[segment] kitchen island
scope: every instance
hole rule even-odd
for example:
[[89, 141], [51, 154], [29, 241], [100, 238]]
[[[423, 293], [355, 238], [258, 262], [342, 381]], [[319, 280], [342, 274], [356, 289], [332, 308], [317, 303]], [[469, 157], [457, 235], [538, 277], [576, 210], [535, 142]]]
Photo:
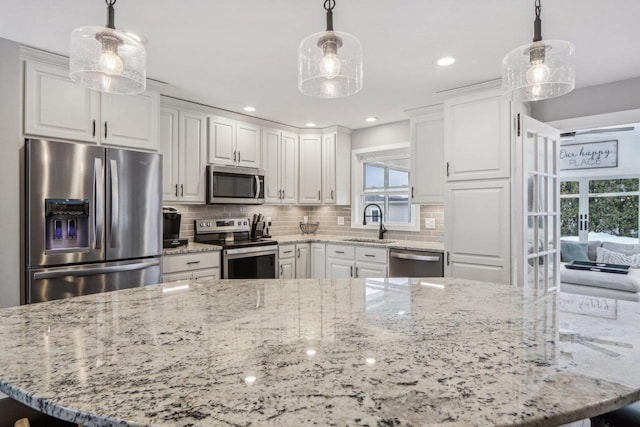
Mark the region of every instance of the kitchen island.
[[88, 426], [129, 426], [152, 425], [183, 426], [242, 425], [454, 425], [557, 425], [603, 413], [640, 400], [640, 304], [568, 294], [538, 295], [508, 286], [445, 278], [433, 279], [259, 280], [177, 282], [0, 310], [0, 390], [15, 399], [48, 414]]

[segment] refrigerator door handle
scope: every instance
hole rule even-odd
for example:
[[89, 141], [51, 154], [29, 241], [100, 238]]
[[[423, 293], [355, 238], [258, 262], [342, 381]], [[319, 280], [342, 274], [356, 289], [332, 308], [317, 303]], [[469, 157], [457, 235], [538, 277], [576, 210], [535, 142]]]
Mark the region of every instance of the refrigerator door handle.
[[32, 275], [34, 280], [50, 279], [69, 276], [75, 276], [73, 277], [101, 274], [117, 273], [126, 271], [141, 270], [160, 265], [160, 260], [158, 259], [151, 260], [138, 263], [129, 264], [114, 266], [87, 268], [73, 268], [50, 271], [37, 272]]
[[113, 231], [118, 229], [119, 217], [119, 185], [118, 174], [117, 161], [113, 159], [110, 160], [111, 192], [111, 221], [109, 233], [109, 240], [111, 248], [117, 248], [117, 243]]
[[96, 249], [101, 249], [102, 244], [104, 217], [104, 184], [103, 179], [104, 175], [102, 162], [102, 158], [94, 158], [94, 175], [93, 179], [94, 183], [94, 190], [93, 213], [94, 225], [93, 229], [94, 247]]

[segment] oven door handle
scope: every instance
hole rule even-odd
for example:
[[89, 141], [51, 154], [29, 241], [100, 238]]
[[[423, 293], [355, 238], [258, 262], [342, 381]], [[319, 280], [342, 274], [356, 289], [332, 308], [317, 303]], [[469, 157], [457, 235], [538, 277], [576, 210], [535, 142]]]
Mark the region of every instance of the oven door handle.
[[224, 255], [240, 255], [251, 254], [251, 255], [263, 253], [268, 254], [278, 250], [278, 245], [270, 245], [268, 246], [261, 246], [244, 248], [228, 249], [224, 250]]

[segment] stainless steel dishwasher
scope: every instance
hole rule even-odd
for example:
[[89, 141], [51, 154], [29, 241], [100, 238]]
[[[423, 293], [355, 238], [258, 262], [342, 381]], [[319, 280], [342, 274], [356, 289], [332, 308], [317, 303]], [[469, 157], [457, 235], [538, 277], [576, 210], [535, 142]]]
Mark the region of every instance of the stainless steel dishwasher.
[[402, 250], [390, 249], [389, 254], [389, 277], [444, 277], [444, 269], [443, 254], [437, 252]]

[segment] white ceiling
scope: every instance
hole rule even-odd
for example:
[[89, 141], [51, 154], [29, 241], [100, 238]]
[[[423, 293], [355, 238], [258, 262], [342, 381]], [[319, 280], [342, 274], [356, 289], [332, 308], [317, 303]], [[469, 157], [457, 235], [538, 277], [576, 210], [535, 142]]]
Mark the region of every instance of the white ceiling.
[[[334, 13], [335, 29], [351, 33], [360, 39], [364, 52], [364, 89], [354, 96], [335, 100], [312, 99], [303, 95], [297, 89], [297, 45], [308, 34], [324, 30], [325, 18], [322, 0], [119, 0], [116, 5], [116, 27], [138, 33], [147, 39], [148, 77], [167, 82], [183, 90], [188, 99], [240, 113], [245, 105], [254, 105], [258, 110], [252, 115], [299, 127], [311, 120], [321, 127], [339, 124], [355, 129], [370, 126], [363, 118], [377, 115], [377, 124], [406, 119], [404, 110], [439, 103], [438, 91], [499, 78], [501, 59], [508, 51], [532, 40], [533, 0], [338, 0]], [[542, 0], [543, 37], [547, 39], [566, 39], [576, 44], [577, 60], [576, 84], [582, 87], [640, 76], [640, 28], [637, 24], [640, 8], [639, 0]], [[76, 26], [103, 25], [107, 21], [105, 0], [2, 0], [0, 19], [0, 37], [58, 53], [68, 55], [69, 34]], [[458, 60], [452, 67], [438, 68], [433, 61], [442, 55], [454, 55]]]

